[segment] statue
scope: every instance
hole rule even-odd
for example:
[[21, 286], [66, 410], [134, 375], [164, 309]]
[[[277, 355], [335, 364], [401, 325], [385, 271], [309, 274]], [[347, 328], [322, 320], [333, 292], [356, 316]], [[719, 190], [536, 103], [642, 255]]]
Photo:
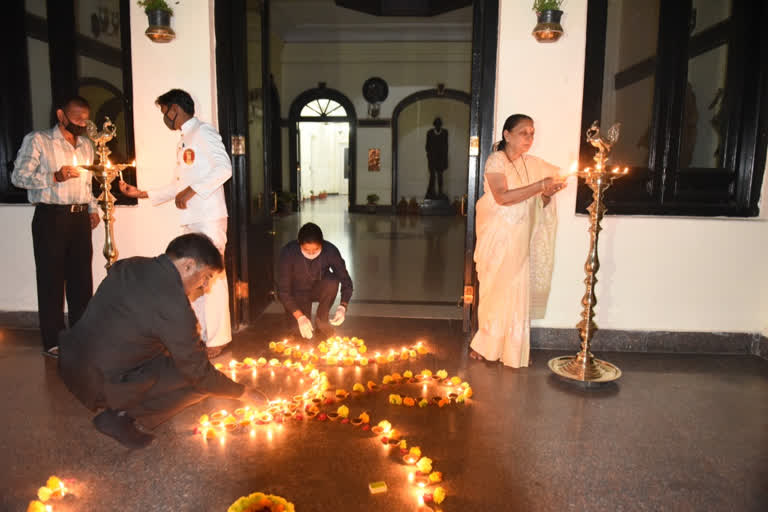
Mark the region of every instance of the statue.
[[[440, 117], [434, 118], [433, 127], [427, 132], [426, 145], [426, 150], [430, 177], [425, 199], [448, 199], [443, 190], [443, 172], [448, 168], [448, 134], [447, 130], [442, 129], [442, 121]], [[437, 193], [435, 190], [435, 181], [437, 181]]]

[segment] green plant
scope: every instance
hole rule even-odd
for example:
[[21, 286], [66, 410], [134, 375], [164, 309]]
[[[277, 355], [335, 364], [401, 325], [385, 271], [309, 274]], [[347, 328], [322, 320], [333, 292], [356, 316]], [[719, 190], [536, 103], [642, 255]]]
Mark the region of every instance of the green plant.
[[370, 194], [366, 196], [367, 202], [367, 203], [373, 205], [377, 204], [380, 199], [380, 197], [376, 194]]
[[[165, 11], [173, 15], [173, 10], [166, 0], [138, 0], [137, 3], [140, 7], [144, 8], [145, 13], [158, 10], [161, 11]], [[179, 4], [178, 0], [175, 5]]]
[[559, 10], [564, 0], [534, 0], [532, 10], [538, 13], [546, 11], [550, 11]]

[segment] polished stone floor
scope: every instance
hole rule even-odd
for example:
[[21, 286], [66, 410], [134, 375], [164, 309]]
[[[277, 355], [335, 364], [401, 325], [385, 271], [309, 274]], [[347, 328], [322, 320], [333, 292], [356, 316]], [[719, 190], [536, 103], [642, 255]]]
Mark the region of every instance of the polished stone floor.
[[[375, 421], [387, 418], [414, 445], [419, 445], [445, 477], [445, 511], [634, 511], [763, 511], [768, 501], [768, 361], [749, 356], [608, 353], [600, 355], [619, 366], [625, 374], [617, 384], [587, 391], [553, 378], [545, 362], [559, 352], [534, 351], [532, 368], [516, 370], [468, 359], [457, 321], [353, 317], [343, 325], [340, 334], [363, 336], [372, 352], [424, 340], [432, 351], [418, 361], [379, 368], [329, 370], [330, 380], [350, 390], [354, 381], [376, 380], [393, 371], [445, 368], [472, 383], [474, 396], [469, 405], [422, 409], [388, 405], [386, 390], [346, 401], [353, 416], [368, 410]], [[0, 329], [0, 395], [4, 409], [0, 451], [0, 511], [21, 511], [50, 474], [66, 478], [74, 494], [55, 504], [54, 511], [224, 511], [237, 497], [258, 490], [289, 497], [300, 511], [418, 511], [416, 491], [399, 456], [368, 433], [338, 422], [294, 421], [282, 426], [259, 426], [254, 436], [232, 434], [225, 442], [206, 443], [191, 431], [199, 415], [237, 402], [210, 399], [188, 409], [157, 429], [158, 440], [144, 450], [131, 452], [91, 429], [91, 414], [68, 393], [57, 376], [55, 362], [40, 355], [38, 332]], [[273, 315], [264, 315], [256, 327], [236, 334], [233, 357], [268, 355], [267, 341], [283, 336]], [[272, 398], [289, 396], [304, 388], [297, 376], [279, 368], [273, 376], [266, 370], [242, 380]], [[368, 482], [386, 480], [389, 492], [370, 496]], [[421, 395], [421, 386], [399, 387], [400, 392]]]
[[353, 302], [392, 307], [400, 305], [398, 313], [414, 316], [408, 309], [421, 309], [429, 318], [438, 308], [456, 304], [462, 292], [464, 254], [465, 218], [456, 216], [439, 217], [421, 216], [375, 215], [347, 212], [348, 196], [330, 196], [325, 199], [304, 202], [299, 213], [277, 218], [274, 224], [276, 233], [275, 256], [286, 242], [295, 239], [299, 228], [306, 222], [314, 222], [320, 226], [326, 239], [337, 246], [345, 259], [355, 286]]

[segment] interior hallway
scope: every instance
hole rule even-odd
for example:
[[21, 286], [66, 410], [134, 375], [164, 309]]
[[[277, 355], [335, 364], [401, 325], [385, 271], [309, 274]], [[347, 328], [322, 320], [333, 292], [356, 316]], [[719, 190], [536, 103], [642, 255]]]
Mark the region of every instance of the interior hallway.
[[[338, 195], [302, 203], [300, 212], [275, 218], [274, 227], [276, 234], [274, 247], [276, 267], [279, 253], [284, 244], [295, 238], [299, 228], [306, 222], [314, 222], [320, 226], [326, 239], [338, 247], [347, 264], [354, 285], [350, 315], [437, 318], [460, 318], [461, 310], [456, 306], [462, 293], [465, 217], [453, 216], [444, 217], [409, 215], [376, 215], [348, 212], [347, 196]], [[274, 302], [267, 312], [281, 312], [280, 305]]]
[[[533, 351], [534, 367], [520, 370], [468, 360], [459, 322], [443, 320], [386, 319], [351, 316], [339, 333], [363, 336], [372, 352], [424, 339], [431, 353], [413, 362], [369, 366], [362, 370], [329, 368], [330, 383], [350, 389], [355, 381], [377, 380], [394, 371], [444, 368], [470, 382], [475, 394], [467, 406], [412, 408], [387, 404], [388, 393], [422, 394], [421, 384], [404, 385], [347, 399], [351, 418], [367, 410], [375, 422], [385, 418], [404, 433], [410, 446], [419, 446], [444, 476], [447, 495], [442, 511], [764, 511], [768, 496], [768, 361], [752, 356], [614, 353], [600, 355], [621, 367], [625, 375], [613, 385], [588, 391], [563, 383], [551, 374], [545, 362], [561, 352]], [[51, 474], [67, 479], [74, 495], [55, 503], [55, 512], [82, 512], [95, 510], [222, 512], [239, 496], [258, 491], [278, 494], [292, 501], [300, 512], [332, 510], [382, 512], [429, 510], [417, 507], [416, 488], [407, 482], [407, 469], [400, 454], [361, 429], [335, 422], [289, 420], [282, 428], [272, 424], [257, 427], [253, 438], [246, 433], [230, 433], [225, 442], [206, 442], [192, 432], [200, 415], [222, 408], [231, 409], [241, 402], [209, 399], [186, 410], [159, 428], [155, 442], [143, 451], [129, 451], [91, 428], [91, 414], [69, 394], [57, 375], [55, 361], [41, 356], [37, 331], [0, 330], [0, 396], [3, 406], [3, 434], [0, 438], [0, 511], [22, 511]], [[276, 315], [264, 315], [256, 326], [235, 335], [233, 358], [270, 356], [266, 342], [282, 335], [275, 328]], [[245, 384], [259, 388], [271, 398], [291, 396], [303, 387], [296, 375], [278, 367], [272, 377], [268, 371], [242, 377]], [[383, 495], [370, 495], [367, 483], [384, 479], [390, 489]]]

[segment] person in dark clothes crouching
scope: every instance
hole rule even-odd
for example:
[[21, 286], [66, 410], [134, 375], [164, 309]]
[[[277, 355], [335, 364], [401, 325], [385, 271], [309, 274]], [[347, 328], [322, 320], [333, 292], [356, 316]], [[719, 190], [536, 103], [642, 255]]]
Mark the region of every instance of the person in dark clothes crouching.
[[[278, 277], [278, 296], [285, 309], [296, 321], [302, 337], [312, 338], [314, 331], [311, 320], [311, 307], [313, 302], [318, 302], [316, 325], [319, 337], [331, 337], [334, 333], [333, 326], [341, 325], [344, 321], [353, 289], [353, 284], [346, 267], [344, 260], [336, 246], [324, 240], [322, 230], [315, 223], [307, 223], [301, 227], [296, 240], [290, 242], [283, 247], [279, 258]], [[330, 309], [339, 291], [341, 287], [340, 304], [336, 310], [333, 318], [329, 319]]]
[[210, 280], [224, 268], [221, 253], [207, 236], [199, 233], [181, 235], [170, 242], [164, 254], [154, 258], [136, 257], [119, 260], [112, 267], [92, 298], [79, 322], [60, 336], [59, 372], [70, 391], [91, 410], [105, 409], [92, 420], [96, 429], [130, 448], [141, 448], [152, 442], [154, 436], [137, 428], [135, 420], [150, 430], [183, 409], [211, 395], [238, 398], [244, 393], [244, 386], [229, 379], [211, 365], [200, 337], [197, 320], [188, 297], [205, 290]]

